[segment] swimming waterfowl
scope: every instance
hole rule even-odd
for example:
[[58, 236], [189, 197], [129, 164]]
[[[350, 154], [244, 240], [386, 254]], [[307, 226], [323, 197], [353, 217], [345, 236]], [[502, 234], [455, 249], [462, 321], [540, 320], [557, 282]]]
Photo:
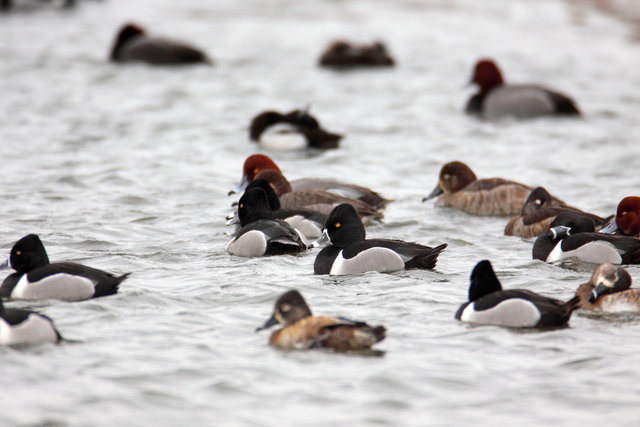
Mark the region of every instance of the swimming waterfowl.
[[[265, 179], [257, 179], [249, 184], [245, 192], [253, 188], [260, 188], [266, 192], [269, 206], [273, 213], [273, 218], [283, 220], [290, 224], [294, 229], [306, 239], [317, 239], [321, 234], [328, 215], [325, 215], [310, 209], [300, 208], [295, 208], [281, 209], [281, 204], [276, 194], [273, 189]], [[227, 225], [240, 223], [236, 210], [228, 219]]]
[[233, 238], [227, 245], [227, 250], [230, 254], [245, 257], [254, 257], [268, 255], [295, 254], [307, 248], [299, 235], [286, 221], [273, 218], [273, 214], [269, 206], [266, 193], [260, 188], [254, 188], [245, 192], [238, 202], [238, 214], [241, 226], [236, 232]]
[[337, 204], [343, 203], [347, 203], [353, 206], [364, 220], [368, 221], [379, 218], [383, 215], [379, 211], [360, 200], [345, 197], [326, 191], [316, 189], [293, 191], [291, 185], [282, 174], [274, 170], [264, 170], [257, 175], [257, 178], [266, 180], [274, 190], [279, 199], [282, 208], [292, 208], [303, 207], [311, 209], [326, 215], [330, 213]]
[[321, 56], [319, 63], [321, 66], [342, 69], [360, 67], [390, 67], [394, 65], [394, 60], [390, 55], [385, 45], [381, 42], [375, 42], [369, 45], [365, 44], [355, 44], [343, 40], [339, 40], [330, 44]]
[[48, 317], [40, 313], [23, 309], [11, 308], [5, 308], [0, 298], [0, 345], [17, 345], [36, 344], [46, 342], [56, 342], [61, 341], [62, 337], [53, 324], [52, 320]]
[[56, 299], [68, 301], [76, 301], [116, 294], [120, 283], [128, 277], [130, 272], [117, 277], [107, 272], [71, 262], [64, 262], [50, 263], [47, 253], [39, 237], [34, 234], [30, 234], [17, 241], [11, 250], [9, 259], [3, 264], [3, 268], [10, 267], [17, 271], [5, 278], [0, 288], [0, 294], [2, 298], [33, 299]]
[[481, 90], [471, 97], [468, 102], [466, 108], [466, 113], [490, 119], [510, 116], [522, 119], [548, 115], [557, 116], [579, 116], [580, 112], [572, 99], [562, 93], [537, 85], [528, 84], [524, 85], [505, 85], [501, 72], [493, 60], [483, 59], [476, 63], [472, 80]]
[[327, 220], [322, 238], [309, 246], [318, 246], [330, 241], [331, 245], [324, 248], [318, 253], [314, 265], [314, 273], [319, 274], [342, 275], [363, 273], [368, 271], [389, 272], [405, 269], [434, 269], [439, 254], [447, 247], [446, 243], [433, 248], [415, 243], [406, 242], [397, 240], [377, 239], [366, 239], [366, 230], [355, 209], [350, 204], [342, 204], [334, 208]]
[[511, 218], [505, 227], [504, 234], [507, 236], [516, 236], [524, 238], [536, 237], [546, 231], [557, 215], [563, 212], [572, 212], [579, 215], [583, 215], [593, 220], [597, 228], [605, 224], [605, 219], [593, 214], [584, 212], [576, 208], [560, 204], [557, 199], [550, 195], [546, 189], [542, 187], [536, 187], [530, 194], [523, 205], [520, 214]]
[[616, 215], [608, 226], [601, 230], [602, 233], [613, 233], [622, 235], [639, 237], [640, 233], [640, 197], [629, 196], [631, 197], [626, 197], [618, 204]]
[[265, 111], [253, 118], [250, 127], [250, 139], [266, 147], [280, 149], [297, 149], [305, 147], [324, 149], [338, 148], [342, 135], [328, 132], [320, 127], [319, 121], [305, 110], [295, 110], [284, 114], [274, 111]]
[[572, 312], [580, 306], [579, 298], [575, 297], [566, 302], [556, 299], [543, 296], [527, 290], [516, 289], [504, 290], [495, 274], [491, 264], [488, 260], [482, 260], [474, 268], [471, 275], [469, 291], [469, 301], [461, 305], [454, 317], [463, 322], [519, 328], [554, 328], [567, 326]]
[[591, 219], [573, 213], [563, 212], [557, 216], [551, 224], [549, 230], [537, 237], [532, 249], [532, 257], [550, 263], [559, 261], [568, 258], [575, 258], [581, 261], [594, 263], [631, 264], [640, 264], [640, 239], [633, 237], [605, 234], [595, 232], [595, 225]]
[[518, 214], [532, 189], [524, 184], [499, 178], [478, 179], [472, 170], [465, 163], [454, 161], [444, 165], [441, 169], [439, 176], [439, 182], [431, 193], [422, 199], [423, 202], [438, 196], [435, 206], [440, 207], [452, 207], [476, 215], [514, 215]]
[[295, 290], [291, 290], [280, 296], [275, 305], [274, 311], [271, 317], [258, 331], [280, 323], [283, 327], [270, 335], [269, 344], [284, 350], [291, 350], [317, 348], [326, 348], [338, 351], [356, 351], [369, 350], [371, 346], [385, 338], [386, 330], [383, 326], [372, 327], [362, 322], [351, 321], [343, 318], [324, 316], [313, 316], [308, 306], [299, 292]]
[[197, 49], [182, 42], [163, 38], [153, 37], [147, 36], [145, 30], [137, 25], [129, 23], [123, 26], [116, 37], [115, 41], [110, 54], [110, 60], [116, 62], [121, 62], [138, 61], [153, 65], [169, 65], [203, 63], [210, 64], [211, 62], [204, 52]]
[[[293, 191], [316, 190], [323, 190], [328, 191], [334, 194], [353, 199], [358, 199], [375, 209], [380, 209], [386, 206], [389, 200], [382, 197], [376, 192], [368, 188], [353, 184], [340, 182], [333, 179], [312, 178], [293, 179], [290, 183]], [[270, 157], [262, 154], [248, 156], [243, 165], [243, 173], [241, 181], [238, 187], [229, 193], [244, 191], [249, 182], [253, 181], [260, 172], [264, 170], [273, 170], [282, 173], [280, 169]]]
[[627, 312], [632, 311], [636, 312], [640, 311], [640, 289], [636, 288], [630, 289], [632, 282], [631, 276], [624, 268], [615, 266], [609, 263], [605, 263], [598, 266], [595, 270], [588, 283], [579, 286], [576, 292], [576, 296], [580, 298], [581, 308], [588, 310], [599, 312]]

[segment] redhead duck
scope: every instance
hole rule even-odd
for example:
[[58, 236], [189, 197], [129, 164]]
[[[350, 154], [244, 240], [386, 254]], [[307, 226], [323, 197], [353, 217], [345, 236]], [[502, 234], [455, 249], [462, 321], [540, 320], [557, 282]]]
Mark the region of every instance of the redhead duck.
[[212, 63], [202, 51], [178, 41], [163, 38], [149, 37], [141, 27], [133, 24], [126, 24], [119, 32], [110, 54], [110, 60], [116, 62], [139, 61], [154, 65], [190, 64], [195, 63]]
[[37, 344], [45, 342], [56, 342], [61, 341], [62, 337], [53, 324], [52, 320], [48, 317], [40, 313], [23, 309], [11, 308], [5, 308], [0, 298], [0, 345], [18, 345]]
[[557, 216], [550, 225], [550, 229], [537, 237], [532, 249], [532, 257], [550, 263], [559, 261], [568, 258], [575, 258], [584, 262], [622, 264], [640, 264], [640, 239], [633, 237], [612, 235], [595, 232], [595, 224], [589, 217], [569, 212], [563, 212]]
[[[310, 209], [296, 208], [282, 209], [277, 195], [267, 181], [263, 179], [257, 179], [250, 183], [244, 193], [254, 188], [260, 188], [266, 192], [269, 206], [273, 213], [273, 218], [283, 220], [290, 224], [305, 239], [316, 239], [321, 236], [322, 230], [328, 216]], [[239, 224], [240, 222], [236, 209], [227, 219], [227, 225], [235, 224]]]
[[506, 85], [499, 69], [493, 60], [483, 59], [476, 63], [472, 81], [480, 87], [480, 91], [471, 97], [468, 102], [466, 108], [466, 113], [480, 116], [484, 118], [496, 118], [506, 116], [510, 116], [518, 118], [529, 118], [548, 115], [563, 116], [576, 116], [580, 113], [573, 100], [565, 95], [538, 85]]
[[515, 289], [503, 290], [489, 260], [482, 260], [474, 268], [471, 275], [469, 291], [469, 301], [461, 305], [454, 317], [463, 322], [488, 325], [494, 325], [517, 328], [555, 328], [567, 326], [572, 312], [580, 306], [580, 299], [575, 297], [566, 302], [537, 294], [528, 290]]
[[250, 127], [250, 139], [266, 147], [278, 149], [297, 149], [306, 147], [324, 149], [330, 149], [337, 148], [342, 135], [328, 132], [321, 128], [317, 119], [304, 110], [295, 110], [285, 114], [274, 111], [266, 111], [253, 118]]
[[581, 304], [581, 308], [588, 310], [599, 312], [619, 312], [640, 311], [640, 289], [636, 288], [630, 290], [632, 280], [629, 274], [624, 268], [605, 263], [598, 266], [591, 277], [589, 282], [578, 287], [576, 294], [580, 299]]
[[434, 269], [439, 255], [447, 247], [446, 243], [433, 248], [415, 243], [406, 242], [397, 240], [377, 239], [366, 239], [365, 228], [353, 206], [346, 204], [342, 204], [334, 208], [327, 220], [322, 238], [313, 243], [309, 247], [317, 246], [330, 241], [330, 246], [326, 247], [317, 255], [314, 265], [314, 273], [319, 274], [343, 275], [364, 273], [368, 271], [389, 272], [405, 269]]
[[383, 326], [372, 327], [363, 322], [354, 322], [341, 317], [319, 316], [314, 316], [300, 293], [294, 289], [280, 296], [276, 303], [272, 316], [264, 325], [256, 330], [256, 332], [281, 323], [282, 328], [272, 333], [269, 340], [269, 344], [284, 350], [292, 350], [318, 348], [324, 348], [342, 352], [347, 351], [358, 351], [369, 350], [371, 346], [385, 338], [386, 330]]
[[[358, 199], [377, 210], [385, 207], [390, 200], [384, 198], [374, 191], [368, 188], [353, 184], [339, 182], [333, 179], [311, 178], [294, 179], [290, 183], [293, 191], [314, 190], [324, 190], [345, 197], [353, 199]], [[264, 170], [273, 170], [282, 173], [280, 169], [270, 157], [262, 154], [248, 156], [243, 165], [243, 173], [241, 181], [238, 187], [230, 192], [229, 194], [236, 192], [243, 191], [250, 182], [254, 180], [258, 173]]]
[[629, 196], [631, 197], [626, 197], [619, 203], [615, 217], [605, 228], [600, 231], [603, 233], [612, 233], [638, 237], [640, 233], [640, 197]]
[[260, 188], [253, 188], [244, 193], [238, 203], [238, 216], [240, 220], [240, 228], [236, 232], [232, 240], [227, 244], [227, 250], [230, 254], [245, 257], [255, 257], [267, 255], [294, 254], [307, 249], [299, 234], [285, 221], [273, 218], [273, 214], [269, 206], [266, 193]]
[[309, 190], [293, 191], [291, 185], [282, 174], [274, 170], [264, 170], [257, 175], [257, 178], [266, 180], [272, 187], [278, 197], [283, 208], [290, 208], [305, 207], [327, 215], [332, 211], [335, 206], [340, 203], [347, 203], [353, 206], [363, 218], [367, 220], [377, 219], [382, 216], [376, 209], [357, 199], [353, 199], [322, 190]]
[[421, 200], [426, 201], [440, 195], [435, 205], [439, 207], [452, 207], [476, 215], [514, 215], [518, 214], [531, 191], [530, 187], [520, 183], [499, 178], [478, 179], [472, 170], [465, 163], [454, 161], [444, 165], [441, 169], [439, 176], [439, 182], [431, 193]]
[[546, 189], [542, 187], [536, 187], [530, 194], [523, 205], [520, 214], [511, 218], [505, 227], [504, 234], [507, 236], [516, 236], [524, 238], [536, 237], [546, 231], [557, 215], [563, 212], [571, 212], [584, 215], [594, 221], [596, 227], [600, 227], [604, 224], [606, 220], [596, 215], [584, 212], [572, 207], [560, 204], [557, 199], [550, 195]]
[[0, 288], [0, 295], [4, 298], [12, 298], [32, 300], [39, 299], [56, 299], [68, 301], [76, 301], [116, 294], [120, 283], [128, 277], [130, 272], [117, 277], [107, 272], [82, 265], [68, 262], [50, 263], [47, 253], [39, 237], [34, 234], [29, 234], [15, 243], [11, 250], [9, 259], [3, 264], [1, 268], [13, 268], [16, 272], [5, 278]]
[[394, 60], [390, 55], [385, 45], [381, 42], [375, 42], [369, 45], [363, 44], [359, 45], [340, 40], [330, 44], [321, 56], [319, 63], [321, 66], [342, 69], [360, 67], [390, 67], [394, 65]]

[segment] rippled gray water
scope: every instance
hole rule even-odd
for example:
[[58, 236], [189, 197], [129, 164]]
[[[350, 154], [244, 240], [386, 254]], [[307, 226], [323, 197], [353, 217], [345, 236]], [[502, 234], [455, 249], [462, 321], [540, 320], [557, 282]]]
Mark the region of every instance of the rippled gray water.
[[[530, 260], [531, 241], [501, 236], [506, 219], [474, 217], [419, 201], [434, 187], [441, 164], [451, 160], [466, 161], [480, 177], [501, 176], [545, 187], [569, 203], [605, 216], [613, 212], [621, 197], [638, 194], [640, 86], [638, 46], [630, 39], [630, 28], [581, 4], [552, 1], [285, 1], [129, 1], [88, 2], [69, 12], [46, 7], [21, 9], [0, 19], [0, 152], [2, 157], [0, 242], [3, 252], [27, 232], [41, 234], [52, 260], [72, 260], [117, 273], [134, 272], [117, 296], [84, 302], [11, 303], [37, 308], [54, 318], [62, 335], [77, 342], [20, 349], [1, 348], [0, 415], [1, 425], [433, 425], [472, 424], [637, 425], [640, 415], [640, 318], [632, 316], [598, 317], [575, 314], [568, 329], [542, 333], [520, 333], [494, 327], [470, 327], [457, 323], [452, 316], [466, 297], [470, 270], [479, 259], [491, 259], [505, 287], [521, 287], [566, 300], [590, 275], [593, 265], [553, 266]], [[243, 158], [259, 150], [247, 140], [249, 118], [265, 108], [288, 110], [308, 104], [329, 130], [346, 134], [340, 150], [324, 152], [269, 152], [290, 179], [306, 176], [336, 177], [372, 187], [395, 201], [387, 207], [384, 223], [368, 227], [368, 236], [401, 238], [431, 245], [448, 242], [435, 270], [334, 278], [311, 274], [316, 250], [297, 257], [241, 259], [224, 252], [231, 231], [222, 224], [232, 199], [225, 194], [239, 180]], [[267, 347], [268, 334], [252, 332], [269, 316], [276, 296], [295, 286], [316, 313], [339, 314], [388, 327], [388, 338], [379, 345], [385, 357], [369, 358], [318, 352], [283, 353]], [[472, 89], [464, 86], [479, 56], [496, 57], [508, 81], [545, 83], [573, 95], [585, 113], [584, 119], [486, 123], [460, 113]], [[152, 68], [141, 65], [118, 67], [104, 62], [117, 26], [132, 18], [157, 34], [180, 37], [204, 48], [216, 62], [216, 67]], [[314, 67], [323, 46], [338, 36], [359, 40], [384, 39], [399, 63], [393, 70], [334, 73]], [[632, 276], [640, 283], [640, 268], [629, 267]]]

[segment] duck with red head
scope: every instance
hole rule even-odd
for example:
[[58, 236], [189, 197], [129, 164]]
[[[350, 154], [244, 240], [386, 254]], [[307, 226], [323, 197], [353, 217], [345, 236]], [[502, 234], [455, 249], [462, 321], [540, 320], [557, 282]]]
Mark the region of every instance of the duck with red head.
[[110, 60], [114, 62], [132, 62], [130, 61], [143, 62], [153, 65], [172, 65], [202, 63], [211, 64], [211, 62], [205, 53], [194, 47], [188, 45], [182, 42], [169, 39], [148, 36], [143, 28], [137, 25], [129, 23], [123, 26], [116, 37], [115, 41], [110, 54]]
[[439, 182], [431, 193], [422, 199], [423, 202], [432, 198], [440, 196], [436, 202], [435, 207], [452, 207], [476, 215], [515, 215], [519, 213], [525, 201], [532, 190], [529, 186], [520, 183], [499, 178], [478, 179], [472, 170], [464, 163], [456, 161], [445, 164], [442, 168], [439, 175]]
[[[371, 189], [361, 186], [353, 184], [341, 182], [333, 179], [313, 178], [302, 178], [290, 181], [292, 191], [321, 190], [327, 191], [340, 196], [352, 199], [357, 199], [377, 210], [384, 208], [390, 200], [386, 199]], [[253, 181], [260, 172], [264, 170], [274, 170], [282, 174], [282, 171], [270, 157], [262, 154], [255, 154], [248, 157], [243, 164], [243, 173], [240, 184], [233, 190], [228, 193], [231, 194], [244, 191], [248, 184]]]
[[566, 95], [539, 85], [528, 84], [510, 85], [505, 84], [501, 71], [492, 59], [482, 59], [476, 63], [473, 75], [472, 82], [479, 86], [480, 91], [471, 97], [468, 102], [466, 108], [466, 113], [490, 119], [508, 116], [522, 119], [543, 116], [577, 116], [581, 114], [574, 101]]
[[640, 197], [630, 196], [631, 197], [625, 197], [619, 204], [615, 218], [600, 232], [607, 233], [619, 234], [621, 235], [639, 237], [640, 231]]

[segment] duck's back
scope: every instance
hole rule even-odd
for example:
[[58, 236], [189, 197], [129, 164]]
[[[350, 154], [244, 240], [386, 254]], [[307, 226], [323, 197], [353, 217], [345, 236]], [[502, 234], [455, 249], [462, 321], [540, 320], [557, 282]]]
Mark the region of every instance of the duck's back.
[[124, 45], [119, 55], [119, 60], [124, 61], [140, 61], [156, 65], [180, 64], [197, 63], [201, 62], [206, 63], [208, 60], [205, 54], [199, 50], [180, 42], [162, 38], [141, 36], [133, 39]]
[[474, 181], [458, 192], [444, 194], [436, 201], [436, 206], [444, 206], [453, 207], [475, 215], [515, 215], [519, 213], [531, 190], [529, 187], [519, 183], [498, 178], [488, 178]]

